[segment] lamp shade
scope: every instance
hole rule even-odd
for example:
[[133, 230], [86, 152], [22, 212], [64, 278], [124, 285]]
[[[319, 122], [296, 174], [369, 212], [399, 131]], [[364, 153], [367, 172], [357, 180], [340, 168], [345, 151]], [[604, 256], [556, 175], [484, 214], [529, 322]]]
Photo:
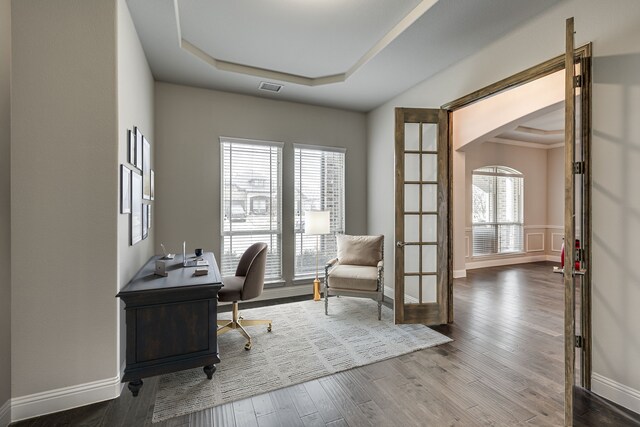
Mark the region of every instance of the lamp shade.
[[330, 234], [330, 211], [305, 211], [305, 234], [315, 235]]

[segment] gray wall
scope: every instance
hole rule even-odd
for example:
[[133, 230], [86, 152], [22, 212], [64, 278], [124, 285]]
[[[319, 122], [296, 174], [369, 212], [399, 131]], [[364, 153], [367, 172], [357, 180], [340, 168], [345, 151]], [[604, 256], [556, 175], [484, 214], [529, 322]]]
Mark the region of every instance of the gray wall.
[[[594, 49], [593, 122], [593, 263], [594, 391], [640, 411], [640, 400], [631, 398], [625, 386], [640, 392], [640, 369], [636, 366], [640, 356], [640, 335], [636, 332], [640, 320], [640, 277], [634, 268], [640, 248], [640, 217], [640, 194], [635, 183], [640, 182], [640, 169], [634, 166], [640, 158], [638, 149], [640, 105], [640, 47], [637, 42], [640, 38], [640, 1], [620, 0], [614, 4], [592, 0], [565, 1], [543, 13], [471, 56], [421, 83], [368, 114], [368, 180], [369, 232], [392, 235], [394, 222], [393, 201], [393, 131], [393, 107], [437, 107], [501, 79], [563, 53], [566, 17], [575, 16], [577, 46], [592, 40]], [[386, 284], [393, 287], [393, 260], [388, 257]], [[392, 253], [392, 239], [387, 238], [387, 253]]]
[[116, 2], [97, 0], [19, 0], [12, 4], [12, 141], [11, 145], [12, 293], [12, 396], [17, 397], [117, 377], [117, 308], [116, 293], [118, 254], [118, 134], [116, 67]]
[[[220, 158], [219, 137], [224, 136], [285, 142], [283, 154], [283, 229], [283, 243], [293, 241], [293, 143], [346, 147], [346, 232], [353, 234], [367, 233], [366, 137], [365, 114], [346, 111], [161, 83], [156, 83], [155, 103], [156, 137], [156, 163], [158, 171], [156, 178], [156, 242], [162, 242], [172, 251], [181, 251], [181, 242], [185, 239], [189, 248], [201, 247], [214, 252], [219, 260], [221, 243], [220, 232]], [[283, 244], [283, 259], [293, 259], [294, 248]], [[283, 275], [289, 280], [293, 275], [291, 262], [283, 264]]]
[[10, 222], [10, 65], [11, 31], [10, 0], [0, 0], [0, 425], [3, 425], [2, 407], [9, 399], [11, 395], [11, 279]]
[[[117, 56], [118, 100], [118, 163], [134, 167], [128, 163], [127, 151], [128, 147], [127, 130], [137, 126], [151, 143], [153, 156], [155, 149], [153, 109], [154, 82], [134, 26], [125, 0], [117, 0]], [[117, 223], [118, 229], [118, 285], [113, 289], [114, 293], [123, 288], [154, 252], [154, 228], [150, 230], [149, 237], [133, 246], [130, 246], [130, 214], [119, 214]], [[119, 323], [120, 338], [119, 343], [120, 347], [119, 352], [120, 370], [124, 369], [126, 343], [125, 322], [123, 304], [121, 304]], [[120, 204], [118, 199], [117, 208]]]

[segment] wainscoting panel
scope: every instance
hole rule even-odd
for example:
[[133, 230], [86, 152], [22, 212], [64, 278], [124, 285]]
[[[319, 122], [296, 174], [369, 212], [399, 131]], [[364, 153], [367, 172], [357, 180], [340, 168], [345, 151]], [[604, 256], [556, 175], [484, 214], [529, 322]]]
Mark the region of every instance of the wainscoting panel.
[[545, 241], [543, 232], [537, 232], [535, 233], [526, 233], [526, 243], [525, 248], [526, 252], [539, 252], [545, 250]]
[[556, 252], [561, 252], [562, 243], [563, 241], [564, 233], [558, 233], [552, 232], [551, 235], [551, 251]]

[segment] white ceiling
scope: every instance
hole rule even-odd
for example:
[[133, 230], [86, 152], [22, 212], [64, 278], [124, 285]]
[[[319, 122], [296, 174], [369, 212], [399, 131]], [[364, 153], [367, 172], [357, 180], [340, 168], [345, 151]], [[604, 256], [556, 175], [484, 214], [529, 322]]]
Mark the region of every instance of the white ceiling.
[[514, 123], [511, 129], [504, 132], [489, 140], [493, 142], [529, 146], [535, 148], [554, 148], [564, 145], [564, 103], [559, 103], [553, 111], [543, 113], [538, 116], [528, 120]]
[[[239, 0], [128, 0], [128, 5], [149, 64], [156, 80], [265, 97], [361, 111], [368, 111], [481, 48], [561, 0]], [[285, 87], [277, 94], [258, 91], [260, 81], [283, 83]]]

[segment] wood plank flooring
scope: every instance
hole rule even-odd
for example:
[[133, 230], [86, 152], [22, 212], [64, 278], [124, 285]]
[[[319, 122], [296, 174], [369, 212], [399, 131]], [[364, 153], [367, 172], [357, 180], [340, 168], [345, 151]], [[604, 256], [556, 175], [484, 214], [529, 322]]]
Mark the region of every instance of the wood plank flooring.
[[[435, 328], [453, 338], [453, 342], [217, 407], [154, 424], [159, 427], [202, 426], [402, 426], [561, 425], [563, 421], [563, 364], [562, 277], [551, 273], [553, 263], [534, 263], [469, 271], [467, 279], [456, 279], [454, 287], [455, 323]], [[117, 399], [14, 424], [18, 426], [150, 426], [158, 378], [149, 378], [136, 399], [127, 390]], [[640, 416], [578, 388], [575, 409], [575, 426], [640, 426]]]

